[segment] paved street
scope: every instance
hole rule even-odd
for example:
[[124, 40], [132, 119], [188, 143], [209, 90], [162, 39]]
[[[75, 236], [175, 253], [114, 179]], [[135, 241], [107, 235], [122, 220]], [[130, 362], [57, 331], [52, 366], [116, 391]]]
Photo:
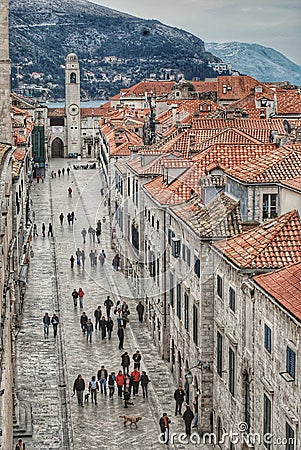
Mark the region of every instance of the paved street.
[[[138, 322], [136, 311], [136, 302], [127, 281], [122, 273], [114, 271], [111, 264], [114, 254], [110, 247], [108, 221], [103, 225], [101, 244], [91, 243], [88, 235], [84, 246], [81, 234], [82, 227], [95, 226], [97, 221], [107, 214], [107, 209], [99, 202], [104, 200], [100, 194], [102, 179], [98, 170], [72, 170], [69, 177], [66, 175], [52, 179], [47, 177], [44, 183], [34, 184], [32, 191], [33, 207], [39, 234], [32, 242], [34, 254], [30, 264], [30, 270], [24, 306], [24, 318], [16, 344], [18, 364], [16, 382], [18, 398], [32, 407], [33, 437], [24, 439], [27, 449], [67, 449], [84, 450], [102, 449], [115, 450], [123, 448], [142, 449], [161, 449], [165, 447], [158, 442], [159, 430], [158, 420], [164, 410], [172, 419], [171, 432], [184, 432], [184, 421], [179, 417], [174, 417], [174, 405], [173, 394], [175, 387], [170, 371], [156, 350], [146, 326]], [[126, 299], [131, 311], [130, 322], [126, 329], [124, 349], [131, 355], [139, 348], [143, 358], [141, 369], [146, 370], [151, 380], [149, 387], [149, 399], [142, 399], [141, 391], [134, 405], [125, 410], [116, 392], [113, 399], [99, 394], [97, 407], [90, 402], [81, 409], [72, 393], [74, 379], [81, 373], [86, 381], [86, 388], [92, 375], [96, 375], [102, 364], [110, 371], [119, 372], [122, 351], [118, 349], [116, 317], [111, 341], [101, 339], [100, 331], [94, 331], [91, 343], [87, 342], [80, 328], [80, 316], [83, 310], [74, 307], [71, 292], [81, 287], [85, 292], [83, 309], [91, 319], [98, 305], [103, 305], [108, 293], [114, 301]], [[58, 336], [54, 340], [52, 326], [48, 338], [44, 338], [42, 319], [46, 310], [50, 316], [56, 311], [60, 319]], [[91, 248], [106, 251], [107, 259], [103, 268], [90, 266], [89, 253]], [[85, 250], [86, 257], [85, 268], [75, 266], [71, 271], [69, 259], [78, 247]], [[123, 426], [123, 421], [118, 417], [126, 414], [144, 417], [136, 429]], [[68, 166], [67, 160], [52, 160], [49, 171]], [[168, 446], [172, 449], [207, 448], [206, 446], [177, 444]], [[76, 220], [73, 227], [68, 225], [66, 217], [71, 210], [75, 212]], [[47, 237], [48, 222], [53, 222], [54, 238]], [[46, 238], [41, 235], [41, 223], [46, 223]], [[62, 211], [65, 216], [64, 224], [60, 225], [59, 216]], [[68, 197], [67, 189], [71, 185], [73, 192], [72, 198]]]

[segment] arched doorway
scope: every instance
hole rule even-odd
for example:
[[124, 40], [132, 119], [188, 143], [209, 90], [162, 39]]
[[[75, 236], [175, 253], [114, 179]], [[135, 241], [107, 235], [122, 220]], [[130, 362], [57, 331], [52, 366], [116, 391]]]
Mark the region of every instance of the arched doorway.
[[51, 146], [51, 157], [54, 158], [63, 158], [64, 156], [64, 146], [63, 141], [59, 138], [58, 137], [54, 139]]

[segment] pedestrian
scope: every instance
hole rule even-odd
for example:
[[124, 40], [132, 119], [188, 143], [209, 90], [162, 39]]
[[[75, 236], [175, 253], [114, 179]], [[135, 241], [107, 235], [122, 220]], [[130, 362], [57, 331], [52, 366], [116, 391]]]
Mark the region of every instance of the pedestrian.
[[197, 428], [198, 424], [198, 396], [195, 396], [195, 401], [193, 403], [195, 415], [194, 418], [194, 422], [192, 428]]
[[110, 297], [111, 296], [107, 296], [107, 298], [104, 303], [104, 305], [106, 308], [107, 319], [109, 316], [110, 318], [110, 312], [113, 305], [113, 303]]
[[168, 445], [169, 439], [169, 425], [171, 422], [167, 415], [168, 414], [164, 412], [162, 417], [160, 418], [159, 423], [161, 431], [161, 442], [167, 445]]
[[100, 239], [101, 231], [98, 229], [96, 229], [96, 233], [97, 243], [100, 244]]
[[91, 344], [92, 340], [93, 326], [93, 324], [90, 318], [89, 318], [86, 324], [86, 331], [87, 341], [89, 340]]
[[138, 394], [140, 378], [140, 373], [137, 368], [133, 368], [135, 369], [131, 372], [131, 381], [133, 388], [133, 398], [135, 398]]
[[79, 296], [77, 291], [75, 288], [72, 292], [72, 296], [74, 304], [74, 307], [77, 307], [77, 303], [78, 297]]
[[123, 321], [123, 325], [125, 329], [126, 327], [126, 326], [129, 321], [128, 316], [130, 315], [130, 311], [128, 307], [128, 306], [124, 300], [122, 307], [121, 305], [121, 314]]
[[106, 370], [104, 365], [102, 365], [100, 369], [98, 371], [97, 376], [99, 383], [101, 391], [101, 393], [107, 395], [107, 386], [108, 371]]
[[81, 263], [81, 259], [82, 253], [78, 247], [76, 251], [77, 264], [79, 267]]
[[94, 228], [90, 227], [93, 229], [91, 230], [92, 236], [92, 241], [95, 242], [95, 236], [96, 232]]
[[70, 221], [72, 225], [74, 224], [75, 216], [74, 212], [72, 211], [70, 214]]
[[144, 306], [141, 302], [140, 300], [136, 308], [138, 315], [139, 322], [141, 323], [143, 322]]
[[70, 225], [71, 221], [71, 215], [68, 211], [67, 217], [68, 225]]
[[49, 223], [48, 230], [48, 238], [50, 234], [51, 237], [53, 237], [53, 228], [51, 223]]
[[97, 266], [97, 250], [95, 250], [94, 253], [94, 266]]
[[74, 265], [75, 259], [73, 255], [71, 255], [70, 260], [70, 264], [72, 270], [74, 267]]
[[51, 174], [51, 178], [54, 178], [54, 171], [52, 169]]
[[117, 388], [118, 398], [122, 398], [122, 389], [124, 384], [125, 376], [120, 369], [118, 373], [116, 376], [116, 382]]
[[68, 166], [67, 168], [67, 173], [68, 177], [70, 173], [70, 168]]
[[64, 177], [65, 172], [65, 168], [62, 168], [62, 174]]
[[99, 324], [101, 331], [102, 339], [103, 341], [106, 337], [107, 323], [107, 322], [104, 316], [103, 315], [99, 323]]
[[42, 223], [42, 228], [41, 226], [42, 230], [42, 236], [45, 237], [45, 232], [46, 228], [45, 223]]
[[110, 316], [107, 321], [107, 325], [108, 339], [111, 340], [111, 337], [114, 324], [112, 319], [111, 318]]
[[100, 236], [102, 227], [100, 219], [97, 221], [96, 227], [96, 231], [100, 232], [99, 233]]
[[87, 243], [86, 242], [86, 236], [87, 232], [85, 228], [86, 227], [84, 227], [81, 232], [83, 240], [83, 244]]
[[68, 196], [71, 197], [72, 197], [72, 189], [69, 185], [68, 192]]
[[58, 169], [58, 174], [59, 178], [61, 174], [61, 170], [59, 169]]
[[184, 401], [185, 394], [183, 389], [182, 386], [179, 386], [177, 390], [174, 393], [174, 398], [176, 402], [175, 411], [175, 415], [176, 417], [178, 412], [180, 416], [181, 415], [182, 415], [181, 411], [182, 405]]
[[44, 335], [45, 337], [49, 335], [49, 328], [50, 322], [50, 318], [47, 312], [46, 312], [43, 318], [44, 330]]
[[92, 241], [92, 229], [91, 224], [88, 229], [89, 238], [90, 240], [90, 244]]
[[94, 252], [91, 248], [90, 254], [89, 252], [90, 263], [91, 267], [94, 266]]
[[148, 376], [145, 371], [142, 371], [140, 382], [141, 384], [143, 396], [143, 398], [148, 398], [148, 384], [150, 381]]
[[121, 355], [121, 364], [123, 368], [123, 374], [129, 376], [130, 358], [128, 352], [126, 352]]
[[73, 392], [75, 395], [75, 391], [77, 395], [78, 405], [84, 407], [83, 402], [83, 396], [85, 389], [85, 382], [81, 374], [80, 373], [74, 382], [73, 388]]
[[186, 406], [186, 410], [183, 415], [183, 419], [185, 423], [185, 432], [187, 437], [189, 437], [191, 434], [191, 424], [194, 417], [194, 415], [189, 405], [187, 404]]
[[97, 325], [99, 328], [100, 331], [100, 321], [102, 316], [102, 312], [100, 304], [94, 312], [95, 322], [95, 330], [97, 330]]
[[57, 335], [57, 330], [59, 322], [59, 318], [56, 313], [54, 313], [51, 319], [51, 323], [53, 327], [53, 333], [54, 339]]
[[83, 312], [80, 318], [80, 322], [81, 328], [83, 333], [85, 334], [86, 330], [86, 326], [88, 319], [88, 318], [85, 312]]
[[134, 370], [136, 367], [139, 371], [140, 369], [141, 355], [139, 351], [140, 350], [135, 350], [137, 351], [133, 354], [132, 358], [134, 362]]
[[[117, 334], [119, 339], [119, 350], [123, 350], [124, 340], [124, 329], [122, 325], [118, 328]], [[127, 368], [127, 372], [128, 374], [128, 370]]]
[[91, 401], [92, 405], [94, 400], [95, 404], [96, 406], [97, 404], [97, 393], [99, 390], [99, 384], [97, 380], [96, 382], [96, 376], [92, 376], [91, 380], [89, 383], [89, 392], [91, 395]]
[[[129, 402], [131, 395], [130, 391], [128, 389], [124, 389], [124, 408], [128, 408], [128, 404], [130, 404]], [[126, 378], [125, 382], [125, 384], [127, 380]]]
[[83, 288], [79, 288], [78, 294], [79, 298], [80, 307], [81, 309], [83, 308], [84, 292], [82, 289]]
[[54, 173], [54, 177], [55, 179], [57, 175], [55, 171]]
[[25, 444], [22, 439], [18, 439], [18, 441], [16, 445], [15, 450], [25, 450]]
[[115, 376], [115, 372], [111, 372], [111, 373], [108, 378], [109, 395], [109, 399], [110, 398], [112, 399], [114, 394], [115, 388], [116, 377]]
[[104, 263], [104, 258], [102, 253], [101, 251], [99, 257], [100, 267], [103, 267]]
[[59, 218], [61, 226], [63, 225], [64, 215], [62, 211], [61, 214], [60, 213]]
[[85, 265], [85, 258], [86, 260], [85, 252], [83, 249], [81, 252], [81, 257], [82, 263], [83, 269]]
[[106, 255], [104, 250], [102, 249], [101, 253], [105, 261], [106, 258]]
[[116, 254], [113, 259], [112, 264], [115, 271], [118, 271], [119, 270], [120, 260], [119, 254]]
[[33, 237], [38, 237], [37, 226], [35, 223], [33, 226]]

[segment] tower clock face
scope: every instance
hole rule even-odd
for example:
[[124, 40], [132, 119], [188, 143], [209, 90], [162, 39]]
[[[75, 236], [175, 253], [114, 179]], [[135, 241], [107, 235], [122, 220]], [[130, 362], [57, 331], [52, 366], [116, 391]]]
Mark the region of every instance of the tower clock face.
[[73, 104], [69, 106], [68, 110], [70, 115], [74, 116], [78, 115], [79, 111], [79, 107], [75, 104]]

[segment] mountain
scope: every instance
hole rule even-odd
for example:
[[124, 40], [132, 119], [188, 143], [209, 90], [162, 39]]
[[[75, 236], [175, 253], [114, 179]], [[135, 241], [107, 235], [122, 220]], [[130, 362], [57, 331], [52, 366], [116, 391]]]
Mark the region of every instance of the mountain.
[[287, 58], [281, 53], [273, 49], [257, 44], [235, 42], [219, 43], [211, 42], [205, 44], [206, 50], [221, 58], [226, 63], [231, 63], [233, 69], [237, 69], [240, 73], [249, 75], [260, 81], [288, 81], [294, 84], [301, 85], [301, 66], [294, 63]]
[[64, 97], [64, 65], [66, 55], [70, 52], [76, 52], [79, 58], [81, 69], [81, 80], [82, 96], [88, 98], [106, 98], [117, 93], [122, 88], [137, 82], [144, 78], [155, 77], [159, 79], [177, 79], [183, 74], [188, 79], [214, 76], [214, 72], [208, 68], [208, 61], [220, 61], [216, 57], [205, 51], [204, 42], [199, 38], [186, 31], [165, 25], [156, 20], [145, 20], [83, 0], [10, 0], [10, 55], [12, 62], [12, 87], [34, 84], [49, 89], [49, 96], [53, 98]]

